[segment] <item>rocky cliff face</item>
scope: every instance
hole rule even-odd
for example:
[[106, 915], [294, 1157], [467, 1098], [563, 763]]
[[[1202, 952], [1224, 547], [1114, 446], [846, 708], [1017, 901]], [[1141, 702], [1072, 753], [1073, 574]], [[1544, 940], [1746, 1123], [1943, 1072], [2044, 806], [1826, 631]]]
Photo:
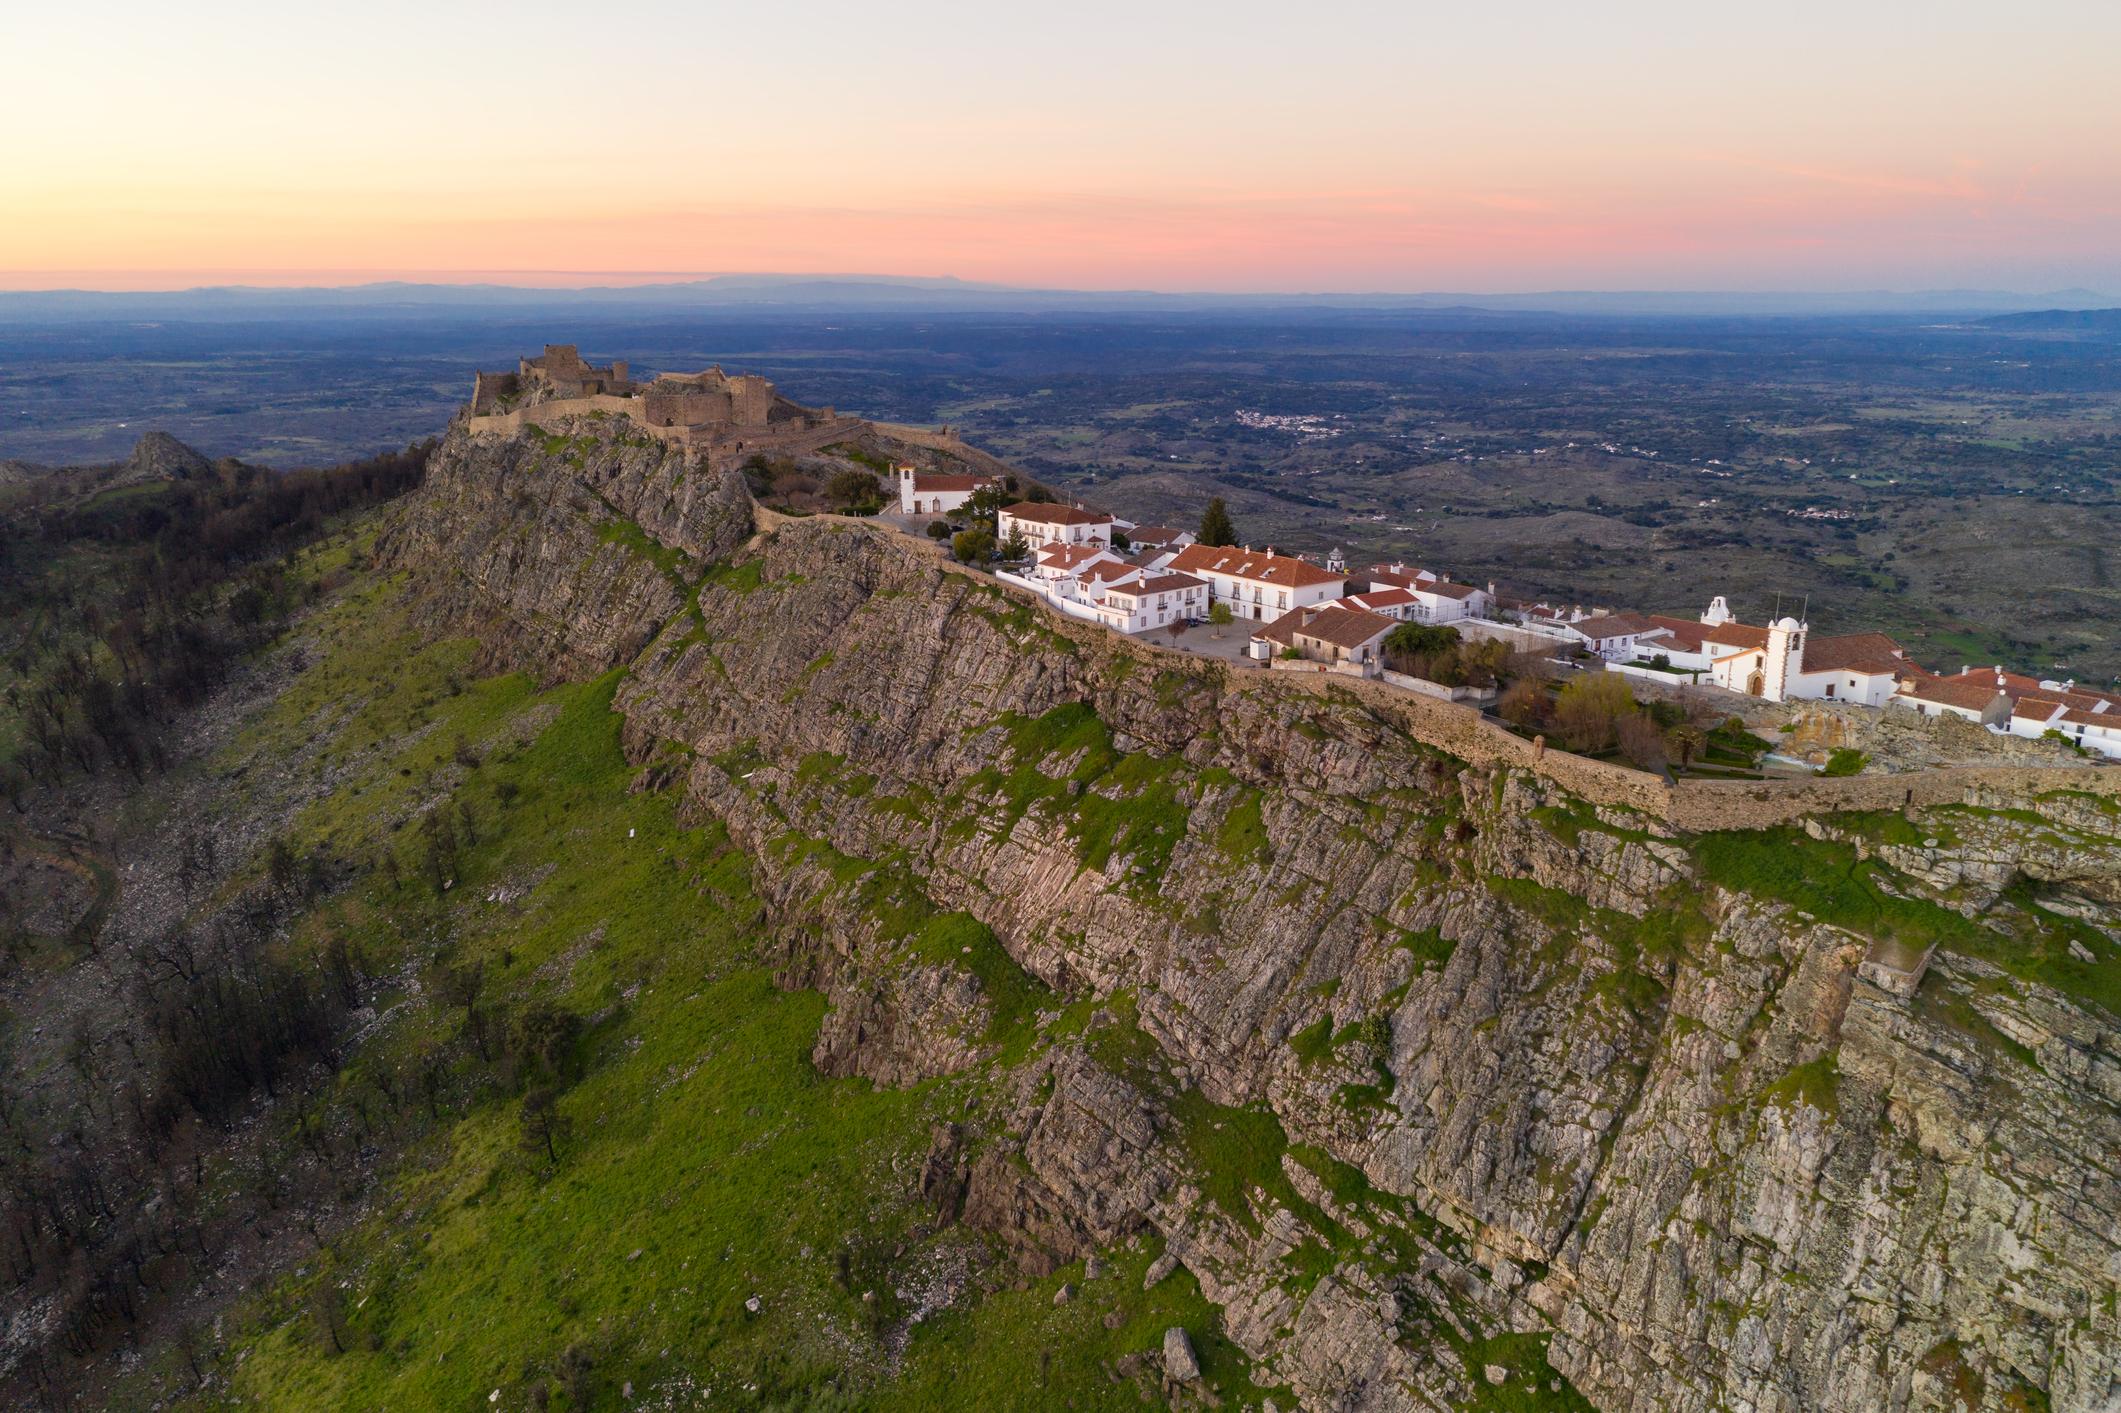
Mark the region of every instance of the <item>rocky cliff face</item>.
[[1352, 697], [1127, 643], [1055, 620], [887, 532], [828, 520], [784, 523], [742, 548], [742, 486], [685, 487], [682, 466], [589, 430], [583, 446], [452, 441], [390, 552], [432, 580], [448, 612], [560, 672], [631, 662], [618, 698], [631, 751], [747, 844], [772, 907], [788, 980], [831, 996], [817, 1063], [891, 1084], [972, 1072], [991, 1080], [961, 1125], [938, 1135], [923, 1189], [1037, 1267], [1155, 1228], [1225, 1311], [1230, 1334], [1312, 1408], [1582, 1405], [1619, 1409], [2121, 1408], [2121, 1032], [2115, 1022], [2120, 815], [2088, 795], [2054, 795], [1819, 821], [1810, 833], [1682, 837], [1626, 812], [1592, 810], [1531, 775], [1474, 770], [1410, 738]]
[[496, 652], [554, 675], [593, 674], [627, 661], [686, 601], [701, 566], [731, 552], [751, 534], [752, 507], [741, 477], [735, 470], [710, 470], [704, 459], [607, 419], [583, 417], [559, 431], [492, 438], [454, 427], [430, 459], [426, 483], [397, 516], [380, 545], [384, 559], [422, 582], [442, 624], [481, 635]]

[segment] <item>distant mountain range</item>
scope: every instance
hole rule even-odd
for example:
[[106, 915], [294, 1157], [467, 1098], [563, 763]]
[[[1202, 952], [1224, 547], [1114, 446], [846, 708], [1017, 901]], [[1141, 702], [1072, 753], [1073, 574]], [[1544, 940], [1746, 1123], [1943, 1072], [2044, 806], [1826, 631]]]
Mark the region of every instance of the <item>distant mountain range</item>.
[[2103, 334], [2121, 334], [2121, 307], [2087, 309], [2052, 308], [1990, 317], [1980, 321], [1984, 326], [2004, 331]]
[[39, 324], [83, 320], [270, 320], [516, 312], [659, 309], [829, 312], [1258, 312], [1302, 309], [1530, 313], [1588, 316], [1821, 316], [1875, 314], [1973, 316], [2040, 311], [2093, 311], [2121, 300], [2089, 289], [2029, 294], [1989, 290], [1786, 292], [1672, 291], [1552, 291], [1529, 293], [1177, 293], [1142, 290], [1097, 291], [1020, 287], [951, 278], [854, 274], [808, 275], [747, 274], [647, 284], [544, 288], [491, 283], [380, 282], [346, 286], [278, 287], [228, 285], [153, 292], [70, 290], [0, 292], [0, 322]]

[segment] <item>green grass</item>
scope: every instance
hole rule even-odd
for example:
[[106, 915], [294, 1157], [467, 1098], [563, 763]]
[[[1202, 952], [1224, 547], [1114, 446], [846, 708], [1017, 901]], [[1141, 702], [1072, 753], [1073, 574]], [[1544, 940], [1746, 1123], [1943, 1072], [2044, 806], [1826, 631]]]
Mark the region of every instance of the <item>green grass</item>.
[[[1053, 1408], [1140, 1410], [1144, 1399], [1133, 1382], [1114, 1383], [1107, 1371], [1129, 1356], [1149, 1352], [1150, 1387], [1160, 1379], [1162, 1335], [1173, 1326], [1187, 1329], [1202, 1366], [1203, 1384], [1228, 1406], [1255, 1407], [1266, 1395], [1279, 1393], [1280, 1407], [1294, 1407], [1288, 1391], [1257, 1388], [1246, 1356], [1221, 1333], [1220, 1315], [1201, 1293], [1196, 1278], [1182, 1267], [1146, 1293], [1140, 1287], [1154, 1247], [1115, 1253], [1105, 1275], [1084, 1283], [1080, 1264], [1061, 1270], [1021, 1291], [999, 1291], [985, 1297], [975, 1309], [950, 1309], [922, 1326], [899, 1376], [864, 1404], [873, 1408], [921, 1413], [940, 1408], [1023, 1410]], [[1079, 1286], [1075, 1300], [1054, 1307], [1053, 1294], [1064, 1281]], [[1104, 1316], [1118, 1313], [1118, 1329], [1106, 1329]]]
[[1267, 1200], [1311, 1219], [1314, 1225], [1331, 1225], [1295, 1192], [1279, 1161], [1289, 1145], [1286, 1134], [1275, 1114], [1263, 1107], [1229, 1107], [1216, 1104], [1196, 1090], [1185, 1090], [1172, 1097], [1171, 1108], [1178, 1129], [1180, 1145], [1190, 1161], [1207, 1199], [1254, 1234], [1261, 1230], [1261, 1219], [1252, 1206], [1255, 1190]]
[[1255, 789], [1248, 789], [1230, 805], [1217, 829], [1217, 845], [1225, 857], [1236, 865], [1264, 859], [1269, 855], [1269, 842], [1263, 819], [1263, 793]]
[[703, 579], [703, 585], [712, 585], [733, 593], [747, 595], [762, 587], [763, 562], [757, 559], [748, 559], [732, 564], [721, 564], [709, 569]]
[[1083, 867], [1104, 872], [1115, 857], [1128, 860], [1126, 883], [1151, 890], [1161, 882], [1177, 844], [1185, 834], [1191, 811], [1180, 797], [1181, 759], [1116, 751], [1108, 727], [1086, 703], [1066, 703], [1032, 719], [1009, 714], [1000, 719], [1011, 768], [990, 767], [967, 778], [969, 791], [1001, 798], [1000, 818], [989, 827], [1007, 833], [1030, 809], [1043, 808], [1059, 819], [1075, 843]]
[[[582, 1077], [559, 1101], [572, 1130], [554, 1167], [519, 1142], [513, 1099], [486, 1081], [464, 1089], [350, 1233], [235, 1313], [226, 1341], [233, 1395], [253, 1406], [484, 1407], [493, 1388], [517, 1408], [541, 1385], [568, 1409], [556, 1370], [569, 1349], [590, 1358], [591, 1403], [616, 1405], [619, 1387], [697, 1386], [711, 1406], [785, 1406], [844, 1396], [882, 1407], [1037, 1406], [1024, 1390], [1065, 1389], [1084, 1407], [1137, 1407], [1134, 1386], [1108, 1383], [1103, 1364], [1154, 1350], [1170, 1324], [1190, 1329], [1212, 1382], [1242, 1399], [1260, 1396], [1195, 1283], [1184, 1274], [1141, 1292], [1146, 1252], [1122, 1255], [1094, 1299], [1055, 1309], [1048, 1280], [1027, 1292], [976, 1293], [915, 1329], [895, 1379], [870, 1340], [878, 1324], [903, 1317], [889, 1256], [925, 1216], [908, 1183], [936, 1120], [962, 1107], [945, 1081], [897, 1091], [820, 1075], [808, 1059], [826, 1003], [817, 994], [779, 988], [754, 941], [760, 910], [745, 861], [717, 827], [686, 827], [665, 797], [635, 793], [610, 704], [618, 676], [540, 694], [517, 677], [448, 682], [465, 664], [458, 646], [408, 653], [388, 591], [348, 596], [344, 632], [249, 739], [251, 750], [272, 751], [344, 693], [338, 729], [365, 748], [315, 817], [348, 835], [389, 840], [388, 826], [363, 812], [398, 808], [397, 784], [437, 772], [457, 732], [537, 712], [535, 739], [456, 768], [451, 797], [480, 800], [481, 841], [460, 857], [456, 885], [439, 899], [407, 874], [336, 907], [384, 971], [442, 938], [451, 961], [485, 963], [488, 1004], [502, 1011], [540, 998], [590, 1018]], [[913, 920], [913, 950], [978, 976], [1000, 1031], [1026, 1035], [1048, 994], [967, 914], [929, 911]], [[456, 1032], [463, 1019], [404, 992], [385, 999], [386, 1028], [368, 1041], [339, 1091]], [[307, 1305], [318, 1283], [345, 1286], [347, 1353], [336, 1353]], [[537, 884], [516, 906], [488, 906], [485, 895], [508, 882]], [[849, 860], [852, 885], [886, 869]], [[408, 668], [397, 680], [370, 680], [393, 659]]]
[[1289, 1045], [1306, 1065], [1312, 1064], [1325, 1057], [1332, 1050], [1333, 1030], [1331, 1016], [1324, 1016], [1312, 1024], [1291, 1034], [1288, 1039]]
[[621, 518], [604, 522], [598, 529], [598, 538], [602, 543], [619, 545], [634, 555], [652, 564], [682, 592], [689, 591], [698, 568], [689, 556], [681, 551], [654, 540], [634, 520]]
[[1845, 777], [1859, 775], [1868, 763], [1868, 754], [1855, 748], [1838, 747], [1833, 749], [1826, 764], [1820, 769], [1819, 774], [1826, 777]]
[[1813, 1060], [1796, 1066], [1762, 1092], [1759, 1098], [1762, 1105], [1786, 1106], [1793, 1102], [1801, 1102], [1830, 1116], [1839, 1112], [1839, 1070], [1835, 1052], [1829, 1051]]
[[1703, 835], [1695, 841], [1694, 853], [1708, 879], [1724, 887], [1788, 904], [1823, 921], [1917, 950], [1939, 943], [1978, 950], [1995, 937], [1985, 927], [1937, 904], [1900, 895], [1880, 885], [1894, 876], [1877, 860], [1859, 860], [1850, 845], [1813, 839], [1795, 829], [1787, 827], [1763, 831]]
[[1412, 954], [1423, 970], [1433, 967], [1439, 969], [1447, 964], [1455, 951], [1455, 944], [1442, 936], [1438, 929], [1433, 927], [1417, 932], [1403, 930], [1397, 944]]
[[977, 978], [990, 1008], [990, 1021], [983, 1040], [1003, 1047], [1005, 1061], [1019, 1058], [1030, 1042], [1033, 1025], [1040, 1011], [1054, 1003], [1053, 993], [1016, 963], [987, 926], [964, 912], [936, 913], [922, 922], [912, 938], [913, 952], [924, 961], [965, 971]]

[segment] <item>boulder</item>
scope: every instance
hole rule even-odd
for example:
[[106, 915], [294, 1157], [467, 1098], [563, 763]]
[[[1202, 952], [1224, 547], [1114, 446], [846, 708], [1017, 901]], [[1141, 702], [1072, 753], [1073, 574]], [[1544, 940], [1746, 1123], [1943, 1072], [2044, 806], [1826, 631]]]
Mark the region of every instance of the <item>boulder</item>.
[[1192, 1383], [1200, 1378], [1201, 1371], [1196, 1354], [1187, 1331], [1180, 1326], [1166, 1330], [1163, 1341], [1163, 1358], [1166, 1378], [1175, 1383]]

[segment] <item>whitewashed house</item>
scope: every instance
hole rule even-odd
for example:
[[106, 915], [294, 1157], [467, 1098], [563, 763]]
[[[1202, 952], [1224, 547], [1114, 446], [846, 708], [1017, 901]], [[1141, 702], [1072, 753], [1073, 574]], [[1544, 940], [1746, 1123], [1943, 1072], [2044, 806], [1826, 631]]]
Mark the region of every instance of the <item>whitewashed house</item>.
[[895, 467], [900, 513], [941, 515], [961, 508], [979, 491], [997, 487], [999, 483], [995, 478], [925, 472], [909, 465]]
[[1115, 521], [1110, 514], [1054, 503], [1022, 502], [1001, 509], [998, 514], [998, 538], [1004, 542], [1017, 535], [1035, 548], [1050, 544], [1109, 546]]
[[1094, 565], [1103, 563], [1126, 565], [1122, 558], [1099, 545], [1055, 542], [1041, 546], [1034, 551], [1028, 573], [1029, 578], [1048, 584], [1076, 579]]
[[1091, 602], [1101, 621], [1114, 630], [1126, 633], [1138, 633], [1164, 627], [1178, 620], [1204, 616], [1208, 608], [1208, 587], [1205, 581], [1184, 573], [1138, 573], [1109, 583], [1100, 588]]
[[1442, 624], [1470, 618], [1485, 618], [1492, 612], [1494, 597], [1491, 591], [1443, 580], [1415, 586], [1409, 589], [1416, 601], [1415, 621]]
[[1370, 590], [1392, 587], [1410, 589], [1442, 581], [1441, 576], [1429, 570], [1395, 561], [1390, 564], [1375, 565], [1365, 572]]
[[1266, 622], [1295, 608], [1315, 605], [1341, 596], [1346, 587], [1346, 576], [1331, 573], [1302, 558], [1236, 548], [1195, 545], [1183, 549], [1170, 563], [1170, 569], [1202, 578], [1209, 585], [1211, 602], [1226, 604], [1235, 618]]
[[1636, 658], [1638, 641], [1658, 634], [1658, 626], [1642, 615], [1624, 612], [1598, 616], [1564, 625], [1564, 631], [1591, 652], [1608, 661], [1624, 662]]
[[1418, 615], [1419, 602], [1411, 591], [1398, 587], [1382, 587], [1355, 594], [1349, 594], [1338, 600], [1343, 605], [1402, 621], [1414, 620]]
[[2007, 728], [2013, 709], [2013, 698], [2004, 690], [2002, 671], [1971, 673], [1964, 669], [1959, 674], [1944, 676], [1922, 675], [1905, 680], [1890, 703], [1926, 716], [1955, 715], [1981, 724]]
[[1197, 541], [1194, 534], [1183, 529], [1161, 526], [1132, 526], [1125, 531], [1130, 544], [1136, 551], [1156, 551], [1174, 554]]
[[2121, 694], [2079, 687], [2074, 681], [2040, 680], [1999, 667], [1961, 668], [1958, 673], [1944, 676], [1914, 675], [1904, 680], [1892, 703], [1926, 716], [1957, 715], [2005, 733], [2035, 739], [2052, 732], [2090, 751], [2121, 759]]

